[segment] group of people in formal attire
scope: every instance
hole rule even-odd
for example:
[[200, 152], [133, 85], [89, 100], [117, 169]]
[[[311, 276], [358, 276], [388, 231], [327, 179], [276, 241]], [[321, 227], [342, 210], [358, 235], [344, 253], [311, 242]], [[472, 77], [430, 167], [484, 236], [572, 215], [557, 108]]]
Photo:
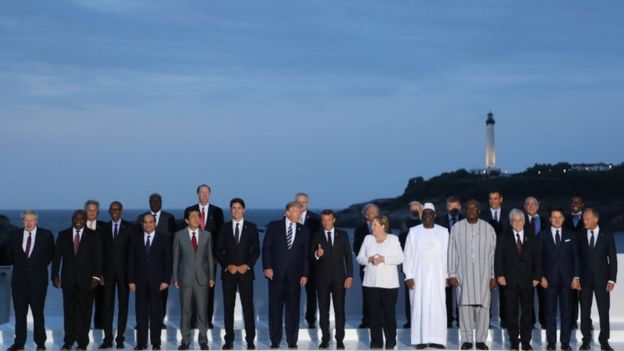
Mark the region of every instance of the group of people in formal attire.
[[[457, 320], [461, 335], [461, 349], [485, 349], [491, 317], [492, 292], [499, 293], [501, 325], [507, 328], [511, 349], [531, 350], [531, 331], [536, 321], [533, 298], [537, 289], [539, 323], [547, 331], [548, 350], [555, 350], [559, 310], [561, 350], [570, 350], [570, 336], [580, 308], [582, 339], [581, 349], [589, 349], [592, 341], [591, 305], [595, 295], [600, 317], [600, 346], [609, 351], [609, 294], [616, 282], [617, 260], [613, 235], [598, 226], [599, 212], [592, 208], [583, 208], [582, 198], [573, 197], [571, 215], [558, 208], [550, 209], [548, 220], [537, 214], [540, 205], [534, 197], [527, 198], [524, 209], [503, 210], [500, 190], [489, 193], [489, 208], [482, 211], [478, 200], [466, 201], [463, 215], [459, 198], [449, 197], [445, 215], [438, 216], [433, 203], [411, 202], [409, 217], [401, 223], [399, 236], [393, 235], [388, 217], [380, 214], [379, 207], [372, 203], [363, 207], [364, 222], [354, 230], [353, 247], [346, 231], [335, 228], [336, 214], [329, 209], [317, 214], [308, 209], [309, 195], [300, 192], [285, 207], [284, 217], [268, 224], [261, 244], [257, 225], [245, 219], [245, 202], [237, 197], [230, 201], [231, 222], [224, 222], [223, 210], [210, 203], [211, 188], [204, 184], [197, 187], [198, 203], [184, 209], [184, 227], [178, 229], [173, 215], [162, 210], [162, 197], [154, 193], [149, 198], [150, 210], [140, 215], [135, 223], [122, 219], [123, 204], [116, 200], [109, 205], [110, 222], [98, 221], [99, 202], [90, 200], [72, 214], [72, 226], [58, 233], [56, 240], [51, 232], [38, 226], [37, 212], [28, 209], [22, 213], [23, 227], [11, 234], [6, 252], [13, 266], [12, 293], [15, 315], [15, 340], [9, 351], [23, 350], [26, 340], [28, 309], [32, 310], [36, 348], [44, 351], [46, 339], [44, 308], [50, 274], [53, 286], [62, 290], [64, 317], [63, 350], [88, 348], [91, 322], [105, 333], [100, 349], [125, 348], [129, 295], [135, 294], [136, 332], [135, 350], [160, 349], [170, 283], [179, 293], [181, 342], [177, 349], [186, 351], [191, 345], [191, 330], [197, 328], [199, 349], [209, 350], [208, 330], [213, 327], [215, 285], [220, 275], [223, 300], [224, 349], [234, 349], [234, 308], [238, 291], [241, 301], [247, 349], [255, 349], [254, 270], [260, 255], [263, 273], [268, 283], [268, 317], [270, 348], [279, 349], [284, 335], [288, 348], [297, 348], [300, 320], [301, 290], [306, 290], [305, 320], [309, 328], [316, 328], [317, 316], [322, 335], [318, 348], [328, 349], [333, 338], [330, 329], [330, 304], [333, 308], [335, 348], [344, 350], [346, 293], [353, 285], [353, 259], [359, 264], [363, 306], [360, 328], [370, 328], [370, 347], [392, 349], [397, 345], [396, 305], [400, 287], [405, 286], [407, 327], [411, 329], [411, 342], [417, 349], [446, 347], [448, 329]], [[116, 304], [117, 324], [113, 325]]]

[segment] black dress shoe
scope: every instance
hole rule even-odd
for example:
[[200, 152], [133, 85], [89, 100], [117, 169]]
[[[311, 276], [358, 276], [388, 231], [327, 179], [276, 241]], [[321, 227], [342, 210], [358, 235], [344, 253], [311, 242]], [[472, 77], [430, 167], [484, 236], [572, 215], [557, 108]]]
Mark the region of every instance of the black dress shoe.
[[411, 324], [410, 322], [406, 322], [403, 326], [404, 329], [409, 329], [411, 328]]
[[345, 346], [343, 342], [341, 341], [340, 341], [336, 343], [336, 349], [345, 349]]
[[209, 350], [209, 348], [208, 343], [200, 343], [200, 349], [203, 350]]
[[579, 350], [590, 350], [591, 348], [590, 343], [584, 343], [580, 346]]
[[187, 350], [189, 349], [189, 345], [184, 343], [182, 343], [178, 346], [177, 350]]
[[152, 345], [152, 350], [161, 350], [161, 346], [159, 345]]
[[316, 327], [315, 323], [308, 323], [308, 329], [316, 329]]
[[118, 342], [116, 345], [116, 349], [125, 349], [125, 346], [123, 340], [122, 342]]
[[208, 322], [207, 324], [207, 328], [209, 329], [213, 329], [214, 327], [213, 323], [212, 322]]
[[546, 350], [551, 351], [552, 351], [556, 350], [556, 346], [553, 344], [549, 344], [546, 346]]
[[222, 349], [225, 350], [231, 350], [233, 348], [233, 344], [231, 343], [225, 343], [224, 345], [223, 343]]
[[532, 350], [533, 350], [532, 346], [529, 344], [527, 345], [523, 345], [522, 348], [523, 351]]
[[289, 343], [288, 346], [289, 349], [297, 349], [297, 344], [295, 343]]
[[607, 343], [604, 343], [602, 344], [601, 345], [601, 350], [607, 351], [611, 351], [615, 350]]
[[386, 344], [385, 347], [386, 350], [391, 350], [395, 348], [396, 346], [396, 344]]
[[572, 325], [572, 329], [578, 329], [578, 323], [576, 322], [575, 321]]
[[471, 343], [465, 342], [460, 346], [461, 350], [469, 350], [473, 348], [473, 344]]
[[136, 346], [135, 346], [134, 350], [145, 350], [146, 348], [147, 347], [142, 345], [138, 345]]
[[252, 342], [247, 344], [247, 349], [250, 350], [255, 350], [256, 348], [254, 343]]
[[45, 351], [46, 349], [47, 348], [43, 345], [37, 345], [36, 347], [36, 351]]
[[105, 349], [112, 348], [112, 346], [113, 346], [111, 342], [104, 342], [100, 344], [99, 349]]
[[418, 344], [414, 347], [418, 350], [422, 350], [427, 348], [427, 344]]
[[279, 344], [275, 343], [272, 343], [270, 347], [272, 349], [277, 349], [279, 348]]
[[72, 347], [70, 345], [64, 344], [63, 344], [61, 348], [61, 350], [71, 350]]
[[324, 341], [319, 344], [319, 349], [327, 349], [329, 346], [329, 342], [325, 341]]
[[561, 350], [564, 351], [570, 351], [572, 350], [569, 344], [568, 346], [567, 344], [565, 345], [561, 345]]
[[479, 350], [489, 350], [488, 346], [483, 342], [477, 342], [476, 345], [476, 349]]
[[519, 350], [519, 345], [517, 344], [511, 344], [510, 349], [511, 350]]
[[77, 348], [77, 350], [86, 350], [87, 348], [87, 346], [82, 346], [78, 345]]
[[429, 348], [438, 349], [445, 349], [447, 348], [443, 345], [435, 343], [430, 343], [428, 344]]
[[24, 347], [22, 346], [16, 345], [14, 344], [10, 346], [7, 350], [8, 351], [20, 351], [24, 350]]
[[360, 329], [364, 329], [369, 328], [369, 324], [364, 322], [363, 322], [359, 324], [358, 328]]

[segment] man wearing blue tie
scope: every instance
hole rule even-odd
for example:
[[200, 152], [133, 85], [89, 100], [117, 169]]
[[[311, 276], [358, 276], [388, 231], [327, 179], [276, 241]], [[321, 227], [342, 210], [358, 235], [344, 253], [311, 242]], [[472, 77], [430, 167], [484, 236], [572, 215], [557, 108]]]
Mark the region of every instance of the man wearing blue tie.
[[303, 206], [297, 201], [291, 201], [286, 206], [285, 218], [268, 224], [263, 242], [262, 255], [264, 274], [268, 280], [269, 290], [269, 333], [272, 349], [278, 349], [282, 338], [282, 322], [285, 308], [286, 317], [285, 322], [286, 339], [289, 348], [296, 348], [297, 344], [299, 328], [301, 287], [305, 286], [307, 282], [309, 261], [307, 257], [310, 233], [307, 228], [299, 223]]

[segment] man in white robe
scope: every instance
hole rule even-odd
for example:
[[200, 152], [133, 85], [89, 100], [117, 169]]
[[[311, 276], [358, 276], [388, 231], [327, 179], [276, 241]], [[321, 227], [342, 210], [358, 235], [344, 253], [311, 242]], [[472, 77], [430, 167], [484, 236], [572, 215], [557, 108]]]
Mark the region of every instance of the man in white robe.
[[417, 349], [432, 348], [444, 349], [447, 339], [447, 329], [445, 291], [447, 280], [447, 254], [449, 235], [447, 229], [435, 224], [436, 215], [434, 206], [430, 203], [425, 203], [422, 214], [422, 224], [410, 229], [405, 244], [405, 259], [403, 266], [406, 282], [410, 292], [411, 310], [411, 344], [415, 344]]

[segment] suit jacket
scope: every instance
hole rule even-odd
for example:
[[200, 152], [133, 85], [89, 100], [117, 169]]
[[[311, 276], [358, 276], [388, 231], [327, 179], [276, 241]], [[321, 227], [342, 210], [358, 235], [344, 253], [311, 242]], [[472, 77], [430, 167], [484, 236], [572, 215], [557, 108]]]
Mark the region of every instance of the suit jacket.
[[580, 259], [580, 278], [582, 287], [586, 284], [595, 284], [606, 287], [608, 281], [616, 282], [617, 274], [617, 256], [613, 234], [600, 228], [597, 234], [595, 231], [595, 241], [594, 250], [590, 249], [587, 237], [587, 231], [578, 232], [578, 243]]
[[[445, 214], [445, 215], [438, 217], [436, 221], [436, 224], [440, 225], [446, 228], [449, 232], [450, 233], [451, 228], [449, 219], [448, 214]], [[461, 213], [459, 215], [458, 213], [458, 218], [455, 224], [461, 220], [465, 218]]]
[[502, 233], [510, 226], [509, 217], [509, 212], [506, 208], [501, 207], [499, 211], [499, 220], [498, 222], [493, 219], [490, 207], [489, 206], [482, 210], [480, 215], [481, 219], [489, 223], [494, 229], [497, 237]]
[[59, 270], [60, 272], [61, 286], [64, 288], [73, 286], [75, 284], [84, 289], [89, 287], [93, 277], [103, 277], [103, 252], [101, 238], [95, 231], [89, 229], [85, 226], [81, 237], [77, 255], [74, 254], [73, 240], [75, 232], [73, 227], [67, 229], [60, 232], [57, 238], [52, 268], [52, 278], [59, 278]]
[[529, 220], [528, 214], [524, 213], [525, 219], [524, 232], [536, 236], [541, 232], [545, 230], [549, 225], [549, 223], [547, 219], [543, 216], [538, 214], [538, 215], [540, 219], [540, 225], [539, 230], [535, 231], [534, 225]]
[[256, 224], [255, 224], [244, 219], [242, 228], [240, 228], [240, 235], [238, 243], [235, 241], [232, 221], [227, 222], [221, 227], [221, 231], [218, 237], [215, 251], [218, 262], [224, 270], [221, 276], [222, 280], [234, 277], [225, 270], [228, 265], [241, 265], [246, 264], [250, 267], [251, 271], [245, 274], [250, 274], [253, 280], [254, 276], [254, 272], [253, 268], [260, 254], [259, 233]]
[[127, 262], [129, 242], [131, 237], [136, 230], [130, 222], [123, 220], [122, 219], [118, 229], [118, 234], [116, 238], [113, 238], [113, 221], [106, 223], [105, 229], [102, 233], [103, 250], [104, 258], [104, 266], [103, 268], [105, 276], [110, 276], [115, 273], [123, 278], [127, 272]]
[[507, 287], [516, 288], [532, 287], [532, 280], [541, 280], [542, 274], [542, 262], [541, 241], [535, 236], [524, 232], [523, 246], [521, 255], [517, 254], [516, 242], [516, 238], [512, 227], [511, 226], [497, 238], [497, 242], [495, 258], [495, 273], [496, 277], [505, 276]]
[[[224, 217], [223, 210], [215, 205], [209, 204], [205, 228], [205, 230], [213, 234], [213, 241], [216, 242], [217, 237], [224, 222]], [[195, 204], [190, 206], [185, 209], [185, 217], [189, 210], [195, 209], [201, 212], [199, 204]]]
[[[173, 239], [173, 236], [176, 231], [176, 225], [175, 218], [172, 214], [165, 211], [161, 210], [160, 218], [156, 227], [156, 232], [163, 234], [171, 240]], [[137, 232], [143, 234], [142, 223], [144, 215], [151, 213], [151, 211], [147, 211], [139, 216], [137, 219]]]
[[54, 252], [54, 238], [52, 233], [48, 230], [38, 227], [36, 230], [34, 245], [31, 249], [31, 254], [29, 258], [24, 251], [23, 246], [23, 236], [24, 228], [21, 228], [11, 233], [7, 247], [7, 257], [9, 262], [13, 267], [12, 279], [11, 283], [13, 288], [25, 293], [27, 289], [37, 289], [47, 287], [48, 283], [48, 267], [53, 258]]
[[171, 240], [164, 234], [156, 232], [150, 245], [150, 250], [149, 254], [147, 253], [144, 240], [144, 233], [135, 233], [131, 237], [128, 256], [128, 282], [143, 285], [147, 284], [153, 288], [157, 287], [162, 283], [170, 283], [172, 271], [172, 256]]
[[304, 225], [312, 235], [321, 229], [321, 219], [319, 215], [307, 209]]
[[577, 224], [578, 225], [574, 225], [573, 215], [572, 214], [568, 214], [565, 218], [564, 224], [564, 228], [565, 228], [572, 232], [576, 233], [585, 232], [585, 229], [582, 217], [582, 214]]
[[[341, 230], [335, 229], [333, 246], [329, 246], [327, 239], [326, 231], [320, 230], [313, 235], [310, 247], [310, 256], [316, 267], [316, 284], [343, 283], [347, 277], [353, 277], [353, 268], [351, 248], [348, 236], [346, 232]], [[317, 259], [315, 254], [320, 244], [324, 251], [324, 255]]]
[[197, 253], [193, 250], [192, 241], [189, 232], [189, 228], [187, 227], [175, 233], [173, 244], [173, 282], [177, 281], [180, 286], [192, 286], [195, 282], [202, 286], [208, 285], [209, 280], [215, 280], [213, 271], [214, 267], [213, 246], [211, 233], [198, 228], [196, 232], [198, 243]]
[[550, 286], [556, 283], [561, 283], [565, 286], [570, 286], [574, 277], [580, 277], [580, 261], [578, 256], [576, 235], [564, 228], [560, 231], [561, 239], [559, 246], [555, 244], [550, 227], [539, 234], [538, 239], [541, 240], [542, 252], [543, 275], [548, 281]]
[[291, 282], [299, 282], [301, 277], [308, 277], [309, 273], [309, 266], [308, 253], [310, 234], [307, 228], [297, 222], [296, 227], [296, 234], [290, 250], [288, 248], [286, 238], [286, 220], [282, 219], [268, 224], [265, 233], [262, 249], [263, 269], [272, 269], [274, 273], [273, 280], [287, 280]]
[[356, 256], [358, 255], [365, 238], [370, 233], [367, 222], [366, 220], [365, 222], [356, 227], [354, 233], [354, 238], [353, 249], [354, 253]]
[[408, 233], [409, 233], [410, 228], [418, 225], [422, 223], [421, 219], [416, 218], [408, 217], [400, 224], [399, 236], [399, 240], [401, 245], [401, 248], [404, 249]]

